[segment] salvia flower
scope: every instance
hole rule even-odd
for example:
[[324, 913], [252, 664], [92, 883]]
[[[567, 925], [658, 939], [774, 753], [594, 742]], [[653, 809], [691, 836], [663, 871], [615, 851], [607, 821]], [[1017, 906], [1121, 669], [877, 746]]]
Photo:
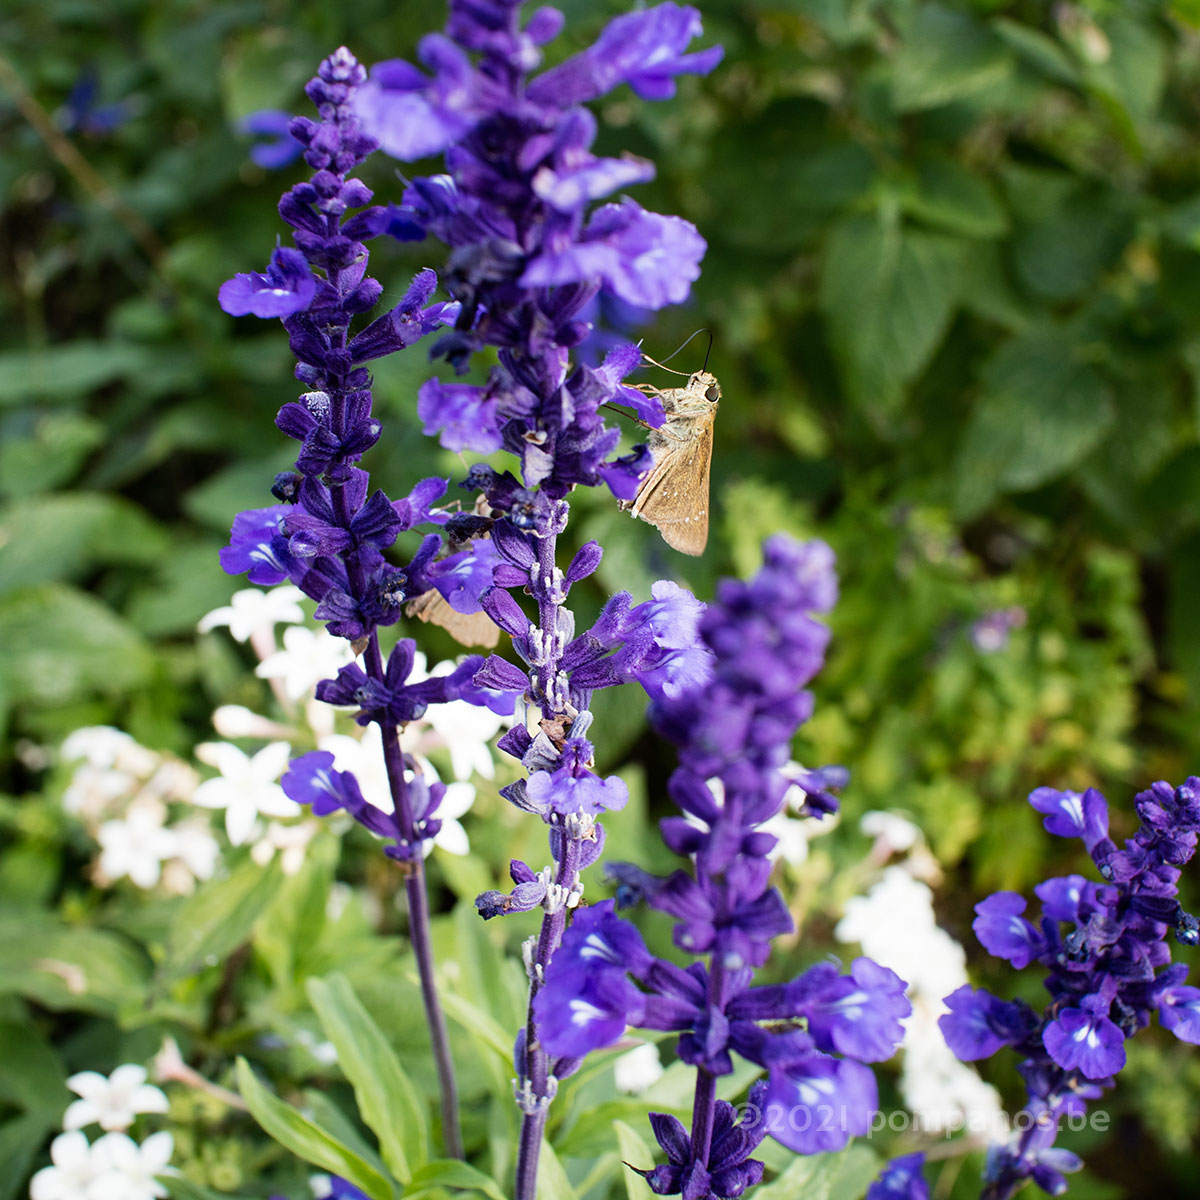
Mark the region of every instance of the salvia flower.
[[1020, 1070], [1027, 1087], [1029, 1120], [1009, 1144], [994, 1146], [987, 1160], [985, 1198], [1007, 1200], [1028, 1178], [1053, 1196], [1067, 1189], [1065, 1174], [1079, 1168], [1077, 1157], [1053, 1146], [1061, 1118], [1078, 1113], [1110, 1086], [1126, 1062], [1125, 1042], [1158, 1014], [1162, 1024], [1184, 1042], [1200, 1043], [1200, 990], [1186, 984], [1187, 966], [1171, 963], [1170, 936], [1185, 945], [1197, 945], [1197, 922], [1177, 901], [1179, 869], [1195, 852], [1200, 825], [1200, 779], [1193, 777], [1177, 788], [1160, 781], [1134, 799], [1141, 826], [1121, 849], [1110, 839], [1107, 802], [1095, 788], [1081, 793], [1039, 787], [1028, 798], [1051, 834], [1081, 839], [1096, 865], [1101, 883], [1076, 875], [1046, 880], [1035, 889], [1043, 910], [1037, 922], [1026, 915], [1026, 899], [1013, 893], [999, 892], [976, 905], [975, 932], [989, 952], [1022, 968], [1036, 961], [1046, 970], [1045, 985], [1052, 999], [1043, 1013], [964, 985], [946, 999], [950, 1011], [939, 1020], [948, 1045], [963, 1061], [982, 1059], [1009, 1045], [1023, 1057]]
[[[801, 691], [820, 667], [828, 632], [811, 614], [827, 610], [836, 594], [830, 551], [818, 542], [802, 546], [780, 535], [766, 542], [762, 571], [749, 583], [723, 580], [706, 611], [666, 588], [650, 604], [603, 615], [592, 634], [602, 647], [607, 628], [634, 623], [659, 643], [688, 642], [694, 629], [706, 657], [702, 683], [652, 691], [651, 720], [679, 747], [680, 765], [670, 782], [670, 794], [687, 817], [663, 820], [663, 838], [694, 865], [661, 881], [624, 867], [614, 872], [628, 889], [676, 919], [675, 944], [700, 959], [685, 970], [650, 954], [633, 928], [616, 915], [612, 901], [578, 912], [550, 966], [534, 1007], [542, 1042], [560, 1061], [571, 1062], [618, 1039], [627, 1025], [679, 1033], [678, 1057], [698, 1069], [697, 1098], [691, 1134], [672, 1118], [654, 1117], [651, 1127], [669, 1162], [643, 1174], [654, 1193], [734, 1197], [761, 1177], [761, 1166], [746, 1157], [766, 1132], [800, 1154], [840, 1149], [852, 1135], [867, 1133], [877, 1102], [875, 1079], [866, 1064], [888, 1058], [901, 1038], [901, 1020], [911, 1012], [903, 981], [890, 970], [861, 957], [847, 974], [821, 963], [786, 985], [753, 986], [753, 968], [765, 962], [772, 938], [793, 928], [786, 906], [769, 881], [774, 837], [759, 828], [777, 813], [789, 788], [790, 740], [811, 706]], [[786, 1118], [752, 1132], [715, 1104], [714, 1079], [732, 1071], [734, 1054], [762, 1066], [768, 1074], [752, 1095], [752, 1104]]]

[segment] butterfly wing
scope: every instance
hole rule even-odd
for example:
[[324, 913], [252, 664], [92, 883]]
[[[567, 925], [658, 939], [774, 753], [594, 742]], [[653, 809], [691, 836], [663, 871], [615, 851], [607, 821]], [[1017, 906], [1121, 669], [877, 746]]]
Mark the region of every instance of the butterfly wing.
[[463, 646], [480, 646], [491, 649], [499, 644], [500, 630], [484, 612], [463, 614], [454, 609], [436, 589], [430, 589], [407, 604], [404, 612], [410, 618], [415, 617], [423, 622], [434, 624], [444, 629]]
[[640, 487], [631, 507], [632, 513], [658, 528], [666, 543], [682, 553], [694, 556], [702, 554], [707, 544], [709, 521], [709, 498], [713, 433], [711, 419], [695, 437], [676, 445], [668, 445]]

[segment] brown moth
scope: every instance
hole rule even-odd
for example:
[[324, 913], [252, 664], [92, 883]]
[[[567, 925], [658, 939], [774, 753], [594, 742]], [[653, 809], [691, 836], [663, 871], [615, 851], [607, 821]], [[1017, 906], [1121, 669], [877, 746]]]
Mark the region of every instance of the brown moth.
[[655, 463], [641, 483], [633, 501], [621, 501], [621, 507], [658, 528], [667, 545], [693, 557], [703, 553], [707, 542], [709, 523], [709, 495], [714, 422], [722, 391], [714, 375], [704, 369], [689, 376], [686, 386], [664, 390], [641, 384], [641, 390], [660, 398], [666, 418], [661, 428], [648, 427], [647, 445]]
[[492, 650], [498, 645], [501, 631], [483, 611], [466, 615], [455, 610], [436, 589], [429, 589], [405, 605], [405, 616], [442, 627], [462, 646], [481, 646]]

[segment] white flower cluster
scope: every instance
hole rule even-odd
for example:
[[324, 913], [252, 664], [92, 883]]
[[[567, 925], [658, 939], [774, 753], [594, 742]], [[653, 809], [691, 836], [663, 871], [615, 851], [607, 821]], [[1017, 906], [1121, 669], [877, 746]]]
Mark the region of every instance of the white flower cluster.
[[897, 849], [910, 851], [900, 864], [888, 866], [866, 895], [849, 900], [834, 935], [842, 942], [859, 942], [865, 954], [906, 980], [913, 1011], [905, 1023], [901, 1090], [921, 1129], [941, 1130], [998, 1128], [1004, 1117], [998, 1095], [970, 1066], [959, 1061], [946, 1044], [936, 1020], [947, 1010], [942, 999], [967, 982], [964, 948], [936, 923], [932, 890], [913, 875], [926, 872], [932, 862], [915, 826], [893, 813], [867, 813], [862, 820], [862, 831], [877, 838], [876, 860]]
[[[353, 658], [347, 641], [304, 626], [297, 588], [281, 587], [265, 593], [251, 588], [235, 593], [230, 606], [210, 612], [199, 624], [202, 632], [226, 625], [237, 640], [250, 642], [261, 660], [256, 674], [270, 681], [282, 706], [291, 716], [301, 701], [307, 730], [303, 732], [238, 706], [224, 706], [214, 713], [214, 726], [224, 738], [276, 739], [250, 757], [228, 742], [197, 746], [197, 757], [221, 773], [198, 787], [193, 800], [203, 806], [224, 809], [227, 831], [234, 846], [253, 840], [252, 856], [263, 865], [279, 852], [285, 872], [297, 869], [317, 823], [288, 824], [272, 821], [264, 828], [257, 817], [292, 817], [303, 811], [284, 795], [277, 782], [292, 752], [290, 742], [300, 741], [335, 754], [335, 768], [355, 774], [366, 800], [387, 813], [393, 810], [378, 727], [373, 724], [352, 734], [336, 732], [333, 709], [312, 698], [317, 683], [334, 675]], [[449, 782], [437, 812], [442, 827], [431, 845], [460, 856], [469, 853], [468, 837], [459, 820], [473, 804], [477, 791], [470, 777], [494, 778], [495, 762], [490, 743], [507, 721], [486, 709], [459, 701], [431, 707], [425, 716], [405, 727], [401, 744], [430, 783], [440, 778], [428, 754], [446, 751], [456, 782]], [[452, 671], [454, 663], [441, 663], [430, 673], [423, 655], [417, 653], [409, 681]], [[280, 649], [273, 634], [276, 623], [287, 624]]]
[[[167, 1098], [160, 1089], [147, 1083], [147, 1070], [133, 1063], [119, 1066], [109, 1077], [88, 1070], [69, 1077], [67, 1086], [81, 1098], [70, 1104], [63, 1118], [65, 1132], [55, 1138], [50, 1147], [51, 1165], [38, 1170], [30, 1182], [30, 1200], [157, 1200], [169, 1194], [157, 1177], [174, 1172], [169, 1165], [174, 1147], [170, 1132], [154, 1132], [139, 1143], [126, 1133], [138, 1114], [167, 1112]], [[107, 1131], [92, 1143], [82, 1129], [93, 1124]]]
[[176, 759], [144, 748], [126, 733], [110, 727], [98, 726], [77, 729], [61, 744], [62, 759], [78, 763], [63, 794], [63, 808], [80, 819], [102, 849], [95, 868], [97, 884], [108, 886], [123, 878], [146, 890], [161, 884], [169, 891], [185, 894], [193, 890], [196, 881], [211, 877], [220, 853], [218, 845], [205, 821], [189, 817], [168, 825], [169, 804], [190, 801], [199, 781], [195, 769]]

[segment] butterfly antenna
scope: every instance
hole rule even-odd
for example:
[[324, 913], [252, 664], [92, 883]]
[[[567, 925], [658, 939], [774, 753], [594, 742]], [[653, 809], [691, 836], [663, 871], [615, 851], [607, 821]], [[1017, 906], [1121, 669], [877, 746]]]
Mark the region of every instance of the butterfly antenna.
[[[663, 363], [668, 362], [682, 351], [696, 337], [703, 333], [709, 334], [709, 342], [702, 370], [706, 369], [709, 357], [713, 344], [714, 336], [711, 330], [707, 328], [701, 328], [694, 332], [673, 352], [664, 359]], [[664, 365], [661, 363], [656, 365]]]

